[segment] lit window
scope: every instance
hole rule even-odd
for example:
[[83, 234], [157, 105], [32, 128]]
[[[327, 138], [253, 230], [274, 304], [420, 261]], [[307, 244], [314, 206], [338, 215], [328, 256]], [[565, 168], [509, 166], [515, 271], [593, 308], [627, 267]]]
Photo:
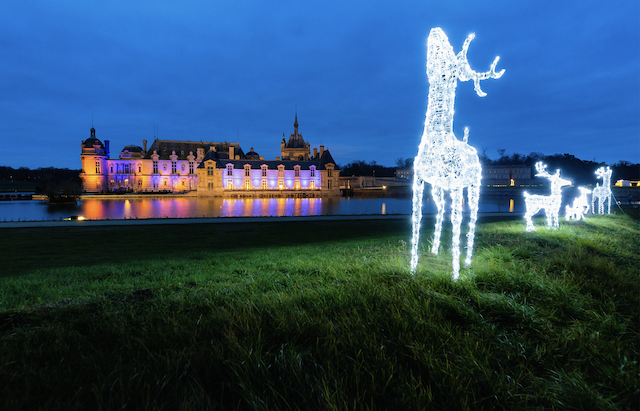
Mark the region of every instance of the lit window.
[[311, 166], [310, 171], [310, 175], [311, 177], [315, 177], [315, 170], [316, 172], [315, 166]]
[[98, 161], [95, 162], [96, 174], [100, 174], [101, 172], [100, 162]]
[[173, 173], [177, 173], [176, 162], [177, 161], [172, 161], [171, 164], [171, 172]]
[[194, 174], [194, 162], [189, 162], [189, 174]]
[[279, 180], [278, 184], [278, 188], [281, 190], [284, 189], [284, 182], [283, 180]]
[[267, 183], [267, 181], [266, 180], [262, 180], [262, 189], [265, 190], [268, 188]]
[[296, 166], [294, 167], [295, 177], [299, 177], [300, 175], [300, 166]]
[[227, 183], [227, 189], [229, 190], [233, 190], [233, 185], [232, 181], [229, 180]]
[[245, 176], [248, 177], [250, 176], [250, 166], [246, 166], [245, 169]]
[[214, 174], [214, 170], [213, 166], [207, 166], [207, 175], [209, 176], [213, 176]]
[[251, 187], [250, 180], [245, 180], [245, 188], [246, 190], [250, 190]]
[[233, 166], [232, 164], [228, 164], [227, 167], [227, 174], [228, 176], [232, 176], [233, 174]]
[[266, 177], [267, 175], [267, 167], [265, 166], [260, 167], [262, 168], [262, 177]]
[[313, 189], [311, 190], [315, 189], [315, 183], [316, 182], [312, 181], [310, 183], [310, 189]]
[[153, 173], [158, 173], [158, 162], [159, 161], [155, 160], [153, 162]]

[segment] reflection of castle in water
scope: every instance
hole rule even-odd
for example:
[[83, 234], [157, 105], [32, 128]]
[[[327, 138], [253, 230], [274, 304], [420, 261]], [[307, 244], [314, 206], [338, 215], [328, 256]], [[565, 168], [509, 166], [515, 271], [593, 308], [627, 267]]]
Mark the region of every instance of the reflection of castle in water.
[[104, 144], [95, 136], [95, 129], [91, 128], [91, 136], [82, 143], [82, 171], [80, 175], [83, 181], [84, 191], [90, 193], [132, 192], [137, 193], [183, 192], [194, 191], [200, 196], [241, 197], [314, 197], [339, 194], [339, 170], [329, 151], [322, 146], [311, 153], [310, 146], [298, 131], [297, 114], [294, 124], [294, 131], [286, 142], [283, 134], [281, 145], [281, 157], [267, 161], [252, 149], [246, 154], [237, 143], [206, 142], [167, 140], [155, 140], [147, 151], [147, 141], [143, 139], [143, 147], [132, 145], [125, 146], [117, 159], [110, 159], [109, 139]]

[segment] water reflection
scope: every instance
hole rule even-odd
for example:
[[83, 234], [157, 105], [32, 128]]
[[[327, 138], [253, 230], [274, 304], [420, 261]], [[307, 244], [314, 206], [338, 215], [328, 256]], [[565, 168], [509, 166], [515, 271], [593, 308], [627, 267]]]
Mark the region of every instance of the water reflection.
[[[57, 220], [74, 215], [82, 215], [89, 219], [134, 219], [159, 218], [233, 217], [292, 216], [335, 215], [360, 215], [411, 214], [411, 198], [278, 198], [256, 199], [192, 198], [155, 198], [98, 200], [87, 199], [74, 206], [67, 208], [50, 208], [40, 201], [0, 201], [0, 221], [14, 221]], [[516, 201], [510, 196], [481, 196], [480, 212], [523, 212], [523, 201]], [[426, 195], [422, 210], [426, 214], [436, 214], [434, 202]], [[465, 201], [463, 212], [468, 212], [468, 205]], [[450, 201], [447, 201], [447, 212], [450, 212]]]

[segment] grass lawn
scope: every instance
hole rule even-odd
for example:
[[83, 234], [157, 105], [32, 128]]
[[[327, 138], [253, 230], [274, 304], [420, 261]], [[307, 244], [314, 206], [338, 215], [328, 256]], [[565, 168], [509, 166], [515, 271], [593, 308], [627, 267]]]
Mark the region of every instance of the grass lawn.
[[25, 410], [167, 409], [276, 410], [299, 409], [490, 410], [627, 410], [640, 408], [640, 276], [639, 272], [640, 224], [626, 216], [614, 215], [562, 223], [559, 230], [548, 231], [540, 218], [535, 233], [524, 232], [524, 220], [481, 220], [477, 230], [475, 258], [456, 283], [451, 280], [450, 232], [444, 232], [440, 256], [428, 254], [433, 231], [432, 221], [424, 220], [420, 264], [416, 276], [409, 273], [410, 222], [401, 220], [48, 228], [0, 229], [0, 409]]

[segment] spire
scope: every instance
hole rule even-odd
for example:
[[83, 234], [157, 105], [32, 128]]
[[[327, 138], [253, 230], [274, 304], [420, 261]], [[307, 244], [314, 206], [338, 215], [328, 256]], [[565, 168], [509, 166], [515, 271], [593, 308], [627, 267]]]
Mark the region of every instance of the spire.
[[298, 128], [297, 111], [297, 106], [296, 108], [295, 118], [294, 127], [294, 135], [298, 136]]

